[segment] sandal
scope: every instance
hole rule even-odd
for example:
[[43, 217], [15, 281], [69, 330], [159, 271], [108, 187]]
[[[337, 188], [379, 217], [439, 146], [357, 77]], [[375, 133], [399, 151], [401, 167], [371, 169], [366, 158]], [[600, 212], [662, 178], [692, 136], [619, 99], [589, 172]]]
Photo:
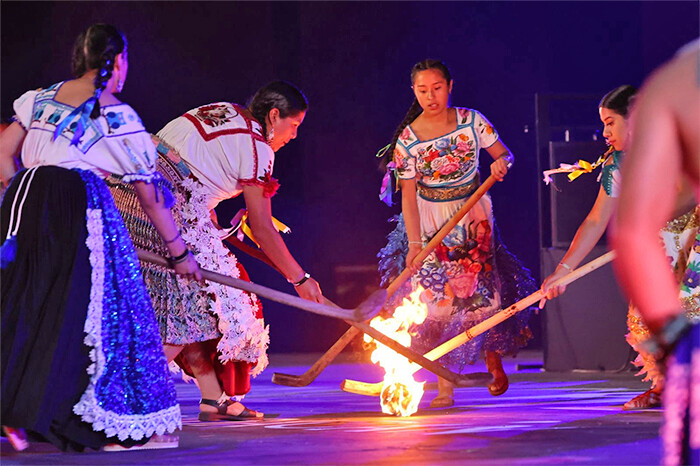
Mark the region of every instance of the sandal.
[[256, 412], [245, 407], [242, 412], [237, 415], [232, 415], [227, 413], [227, 407], [235, 403], [235, 402], [230, 399], [226, 399], [221, 402], [211, 399], [201, 399], [200, 404], [208, 405], [217, 408], [217, 412], [204, 412], [200, 411], [198, 418], [199, 420], [204, 422], [225, 421], [242, 421], [260, 419], [264, 419], [263, 413]]
[[631, 410], [644, 409], [657, 408], [662, 406], [661, 394], [654, 391], [651, 389], [633, 398], [627, 402], [623, 406], [623, 410]]
[[114, 443], [105, 445], [102, 449], [102, 451], [109, 452], [130, 451], [143, 450], [160, 449], [177, 448], [179, 445], [179, 437], [176, 435], [161, 435], [155, 434], [147, 442], [141, 445], [135, 445], [130, 447], [126, 447], [120, 444]]
[[[493, 378], [492, 382], [487, 385], [489, 393], [493, 396], [499, 396], [505, 393], [509, 387], [509, 381], [507, 375], [503, 369], [501, 359], [502, 358], [495, 353], [491, 353], [487, 352], [485, 359], [487, 369], [491, 374]], [[497, 383], [497, 380], [505, 378], [505, 383], [501, 385]], [[494, 375], [498, 372], [498, 376]]]
[[487, 385], [489, 393], [493, 396], [499, 396], [503, 394], [508, 390], [509, 386], [509, 381], [506, 375], [506, 379], [505, 384], [504, 384], [499, 387], [496, 383], [494, 377], [494, 382], [491, 383]]
[[439, 395], [430, 402], [430, 408], [446, 408], [454, 406], [454, 400], [453, 396], [447, 395]]
[[22, 451], [26, 449], [29, 445], [26, 433], [24, 429], [18, 428], [13, 428], [6, 426], [2, 426], [2, 429], [12, 447], [17, 451]]

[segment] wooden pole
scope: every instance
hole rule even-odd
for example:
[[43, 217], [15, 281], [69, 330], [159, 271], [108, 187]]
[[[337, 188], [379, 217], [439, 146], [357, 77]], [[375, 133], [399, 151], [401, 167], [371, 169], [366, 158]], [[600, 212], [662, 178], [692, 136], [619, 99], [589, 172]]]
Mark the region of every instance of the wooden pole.
[[[200, 269], [204, 279], [259, 295], [280, 303], [321, 315], [347, 320], [361, 322], [370, 318], [378, 313], [386, 299], [386, 290], [380, 290], [372, 295], [355, 309], [346, 309], [335, 306], [313, 302], [247, 281], [231, 277], [204, 269]], [[172, 268], [167, 259], [153, 252], [140, 249], [136, 249], [139, 259], [151, 263], [168, 268]]]
[[[425, 358], [434, 361], [492, 328], [521, 311], [540, 301], [546, 294], [540, 289], [507, 308], [500, 311], [464, 332], [438, 346], [424, 355]], [[551, 287], [567, 285], [612, 261], [615, 256], [615, 251], [610, 251], [605, 254], [572, 271], [554, 283]], [[382, 382], [372, 384], [346, 379], [341, 384], [341, 389], [348, 392], [371, 396], [379, 396], [382, 388]], [[411, 369], [414, 373], [420, 369], [416, 364], [412, 364]]]
[[[356, 336], [363, 332], [358, 326], [353, 325], [303, 374], [298, 376], [289, 374], [279, 373], [273, 373], [272, 383], [289, 386], [308, 386]], [[483, 196], [498, 180], [491, 174], [475, 191], [460, 208], [454, 216], [445, 224], [441, 228], [415, 258], [414, 263], [421, 264]], [[410, 268], [405, 268], [391, 283], [387, 288], [387, 294], [390, 298], [411, 276]]]

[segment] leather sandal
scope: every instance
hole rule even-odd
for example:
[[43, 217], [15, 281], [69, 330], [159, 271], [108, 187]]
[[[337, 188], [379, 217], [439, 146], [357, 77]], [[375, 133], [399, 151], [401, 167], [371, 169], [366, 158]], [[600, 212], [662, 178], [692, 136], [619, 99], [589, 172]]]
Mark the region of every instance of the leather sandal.
[[446, 408], [450, 407], [454, 405], [454, 400], [453, 396], [447, 395], [439, 395], [430, 402], [430, 408]]
[[627, 402], [623, 406], [623, 410], [632, 410], [656, 408], [661, 407], [662, 403], [661, 394], [654, 391], [651, 389], [633, 398]]
[[244, 421], [249, 420], [264, 419], [264, 415], [262, 414], [244, 407], [243, 411], [237, 415], [232, 415], [227, 413], [227, 407], [235, 403], [232, 399], [227, 399], [221, 402], [211, 399], [201, 399], [200, 404], [208, 405], [217, 408], [217, 412], [204, 412], [200, 411], [198, 418], [199, 420], [204, 422], [227, 421]]
[[506, 383], [498, 387], [495, 382], [488, 384], [488, 389], [489, 393], [493, 396], [499, 396], [503, 394], [508, 390], [509, 386], [509, 381], [506, 376]]

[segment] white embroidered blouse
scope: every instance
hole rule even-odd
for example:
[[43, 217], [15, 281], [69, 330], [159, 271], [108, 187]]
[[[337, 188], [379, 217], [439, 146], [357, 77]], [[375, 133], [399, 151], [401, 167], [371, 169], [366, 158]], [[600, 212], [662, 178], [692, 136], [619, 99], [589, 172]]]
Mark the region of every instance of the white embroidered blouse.
[[125, 182], [142, 181], [151, 182], [158, 177], [155, 166], [156, 154], [150, 135], [145, 130], [137, 113], [127, 104], [101, 106], [99, 118], [88, 120], [86, 129], [76, 145], [70, 145], [77, 122], [77, 118], [53, 141], [55, 128], [76, 108], [67, 104], [55, 100], [55, 95], [63, 82], [54, 85], [44, 90], [26, 92], [14, 102], [15, 119], [27, 132], [21, 151], [22, 164], [27, 168], [50, 165], [71, 169], [77, 168], [91, 171], [103, 178], [111, 174], [122, 175]]
[[271, 177], [274, 161], [274, 152], [263, 137], [261, 125], [251, 117], [247, 110], [235, 104], [224, 102], [218, 102], [193, 109], [167, 124], [158, 134], [163, 141], [177, 151], [197, 179], [204, 187], [208, 194], [207, 207], [212, 210], [219, 202], [240, 195], [244, 185], [262, 185], [267, 196], [273, 195], [278, 185], [276, 180]]

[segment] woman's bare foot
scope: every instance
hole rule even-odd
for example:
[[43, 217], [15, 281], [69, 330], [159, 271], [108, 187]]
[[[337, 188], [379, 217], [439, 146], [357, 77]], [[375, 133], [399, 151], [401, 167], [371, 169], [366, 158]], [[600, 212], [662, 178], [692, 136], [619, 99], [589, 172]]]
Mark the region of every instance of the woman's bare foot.
[[623, 405], [623, 410], [628, 410], [647, 409], [661, 407], [662, 403], [661, 397], [662, 391], [655, 388], [647, 391], [635, 397], [627, 402]]
[[504, 394], [507, 390], [509, 386], [509, 381], [507, 376], [503, 369], [501, 358], [496, 352], [488, 351], [487, 350], [485, 360], [488, 371], [493, 375], [493, 381], [488, 385], [488, 389], [491, 395], [496, 396]]

